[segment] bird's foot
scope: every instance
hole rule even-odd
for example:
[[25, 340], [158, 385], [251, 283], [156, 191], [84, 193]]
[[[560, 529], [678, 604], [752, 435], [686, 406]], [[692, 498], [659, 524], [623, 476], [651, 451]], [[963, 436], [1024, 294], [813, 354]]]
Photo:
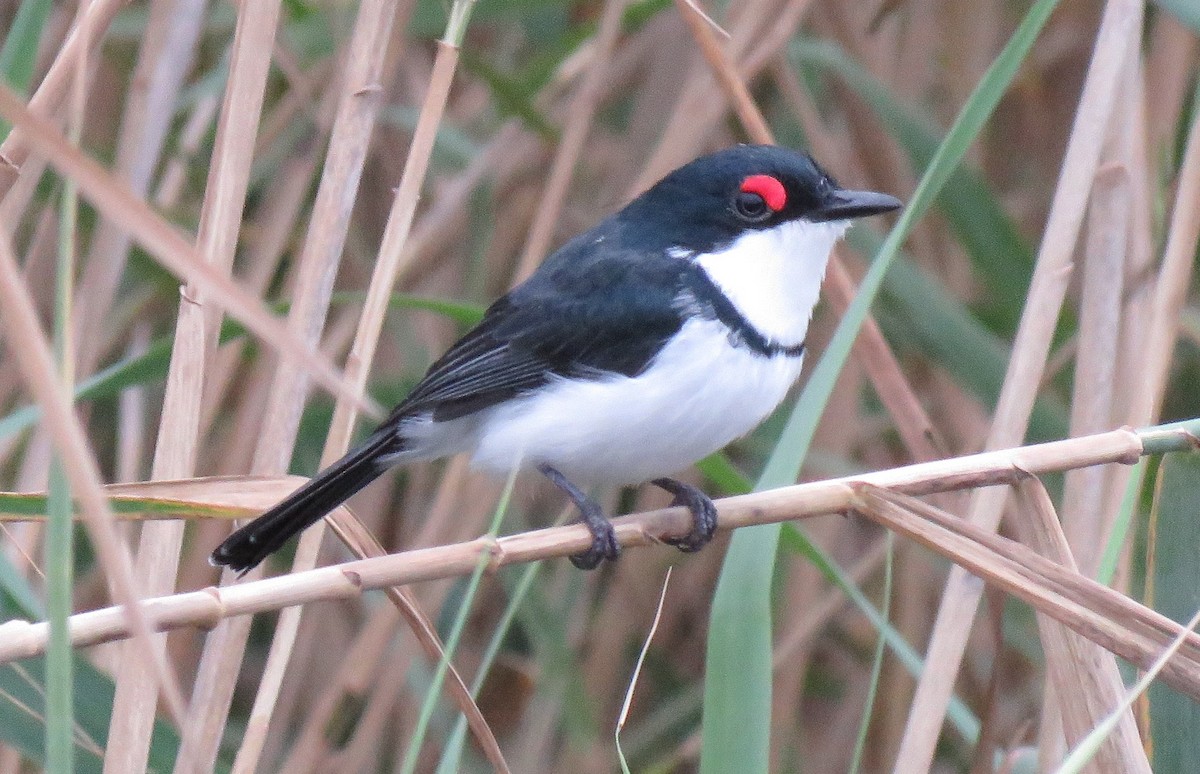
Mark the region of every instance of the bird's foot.
[[663, 541], [686, 553], [697, 552], [711, 541], [716, 531], [717, 523], [717, 513], [715, 505], [709, 497], [696, 487], [670, 478], [658, 478], [650, 483], [673, 495], [672, 506], [684, 506], [691, 512], [693, 521], [692, 529], [684, 536], [677, 538], [668, 538]]
[[620, 547], [612, 524], [595, 501], [588, 497], [558, 470], [546, 464], [540, 464], [537, 469], [571, 499], [581, 513], [582, 521], [592, 534], [592, 544], [587, 550], [569, 557], [573, 565], [582, 570], [593, 570], [606, 560], [613, 561], [619, 557]]
[[593, 538], [591, 546], [583, 552], [572, 555], [568, 558], [576, 568], [583, 570], [591, 570], [597, 568], [604, 560], [614, 561], [620, 556], [620, 548], [613, 526], [609, 520], [597, 509], [595, 513], [589, 513], [583, 510], [583, 521], [591, 533]]

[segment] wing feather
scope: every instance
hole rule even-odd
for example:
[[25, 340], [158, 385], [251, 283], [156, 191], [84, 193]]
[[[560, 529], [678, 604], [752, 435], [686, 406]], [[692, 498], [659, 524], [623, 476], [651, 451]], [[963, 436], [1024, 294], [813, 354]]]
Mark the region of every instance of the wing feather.
[[612, 252], [596, 257], [577, 243], [570, 243], [526, 283], [494, 303], [479, 323], [432, 365], [426, 375], [394, 412], [393, 416], [430, 412], [436, 422], [467, 415], [536, 389], [555, 377], [602, 378], [611, 374], [636, 375], [646, 367], [663, 344], [684, 322], [676, 300], [680, 291], [677, 265], [668, 256], [647, 260]]

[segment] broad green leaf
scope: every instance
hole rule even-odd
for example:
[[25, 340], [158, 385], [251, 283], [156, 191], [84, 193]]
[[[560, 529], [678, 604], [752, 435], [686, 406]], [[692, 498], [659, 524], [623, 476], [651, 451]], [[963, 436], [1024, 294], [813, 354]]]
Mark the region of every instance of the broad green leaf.
[[[14, 747], [36, 764], [44, 764], [45, 708], [45, 675], [43, 659], [33, 658], [0, 666], [0, 741]], [[115, 690], [114, 682], [84, 659], [76, 657], [72, 665], [76, 727], [75, 764], [76, 772], [102, 772], [102, 751], [106, 742]], [[162, 721], [157, 721], [153, 732], [148, 769], [155, 772], [170, 772], [173, 768], [180, 740], [175, 730]]]
[[[121, 516], [136, 517], [136, 520], [149, 519], [194, 518], [200, 517], [228, 520], [247, 517], [247, 509], [211, 504], [206, 504], [160, 498], [120, 495], [110, 497], [109, 504], [114, 514]], [[42, 493], [26, 493], [0, 492], [0, 522], [22, 520], [43, 520], [49, 508], [49, 497]]]
[[[1147, 603], [1159, 612], [1180, 623], [1186, 623], [1200, 607], [1200, 534], [1195, 525], [1200, 512], [1200, 453], [1173, 453], [1165, 456], [1159, 468], [1150, 526], [1149, 586]], [[1200, 705], [1157, 680], [1149, 689], [1150, 735], [1153, 769], [1161, 772], [1192, 770], [1200, 757]]]

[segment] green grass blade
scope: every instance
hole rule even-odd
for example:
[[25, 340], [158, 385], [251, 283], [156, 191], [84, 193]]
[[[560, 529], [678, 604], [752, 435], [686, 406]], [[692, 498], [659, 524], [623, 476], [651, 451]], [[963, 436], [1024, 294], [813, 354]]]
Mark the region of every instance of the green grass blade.
[[702, 728], [703, 736], [700, 772], [767, 772], [769, 761], [772, 667], [772, 618], [770, 590], [781, 526], [776, 524], [740, 528], [733, 536], [716, 589], [708, 634]]
[[1032, 6], [1003, 50], [988, 70], [933, 156], [916, 189], [901, 214], [896, 225], [882, 244], [856, 295], [839, 324], [832, 340], [800, 397], [793, 417], [797, 431], [794, 439], [786, 432], [784, 440], [788, 445], [788, 459], [779, 463], [781, 467], [797, 472], [817, 422], [860, 328], [883, 283], [884, 276], [899, 254], [901, 246], [919, 218], [927, 212], [961, 161], [1008, 87], [1042, 27], [1057, 4], [1057, 0], [1041, 0]]
[[47, 616], [50, 626], [49, 639], [45, 656], [47, 681], [46, 686], [46, 770], [54, 774], [74, 771], [73, 653], [67, 621], [72, 613], [73, 563], [73, 507], [69, 484], [60, 462], [56, 458], [51, 464], [49, 480], [48, 527], [46, 536]]
[[1142, 457], [1136, 462], [1131, 470], [1117, 515], [1114, 521], [1112, 531], [1106, 543], [1097, 574], [1097, 580], [1104, 585], [1110, 585], [1115, 575], [1121, 554], [1124, 548], [1137, 506], [1147, 470], [1147, 457]]
[[[53, 6], [52, 0], [24, 0], [18, 4], [10, 27], [0, 51], [0, 78], [19, 94], [27, 93], [36, 64], [38, 46]], [[10, 126], [5, 122], [0, 120], [0, 140], [7, 136]]]
[[[46, 770], [52, 774], [70, 774], [74, 769], [73, 651], [69, 628], [69, 619], [73, 610], [74, 548], [73, 506], [70, 486], [58, 452], [51, 460], [48, 478], [48, 526], [44, 545], [49, 636], [46, 653]], [[74, 287], [78, 201], [74, 182], [67, 178], [63, 184], [59, 214], [59, 229], [55, 279], [53, 325], [54, 352], [62, 385], [68, 389], [73, 381], [73, 349], [70, 338]], [[70, 123], [68, 134], [73, 145], [78, 144], [81, 132], [80, 119], [77, 115]]]
[[[936, 198], [936, 203], [988, 289], [986, 296], [988, 317], [996, 320], [1002, 333], [1014, 332], [1034, 266], [1034, 253], [983, 178], [976, 171], [959, 166], [952, 171]], [[790, 50], [796, 61], [816, 66], [835, 73], [871, 106], [880, 121], [908, 155], [915, 169], [924, 169], [930, 164], [942, 141], [941, 131], [924, 117], [923, 112], [898, 102], [887, 88], [837, 46], [827, 41], [800, 40]]]
[[[33, 658], [0, 666], [0, 742], [18, 750], [34, 764], [49, 769], [45, 747], [48, 713], [46, 705], [48, 690], [44, 659]], [[75, 771], [85, 773], [102, 771], [103, 762], [100, 754], [106, 742], [115, 690], [112, 679], [81, 658], [74, 656], [71, 670], [74, 689], [74, 726], [72, 730]], [[29, 582], [4, 557], [0, 555], [0, 619], [42, 620], [46, 614]], [[179, 737], [167, 723], [156, 720], [148, 767], [155, 771], [171, 771], [177, 756]]]
[[[508, 634], [527, 595], [543, 566], [542, 562], [536, 562], [526, 566], [522, 571], [517, 582], [511, 590], [509, 600], [495, 628], [481, 659], [474, 679], [470, 687], [472, 697], [477, 697], [493, 663], [498, 655], [505, 638]], [[460, 714], [456, 719], [454, 728], [445, 746], [442, 759], [439, 763], [437, 774], [454, 774], [462, 769], [461, 760], [466, 737], [467, 725], [465, 717]]]
[[751, 491], [752, 485], [738, 469], [724, 452], [718, 452], [702, 460], [696, 464], [697, 469], [712, 483], [721, 491], [728, 494], [741, 494]]
[[[881, 634], [892, 653], [903, 667], [917, 680], [925, 668], [922, 658], [866, 596], [828, 554], [810, 540], [796, 524], [784, 524], [784, 547], [801, 555], [816, 567], [829, 583], [839, 588]], [[973, 744], [977, 740], [981, 726], [980, 722], [962, 700], [956, 696], [952, 698], [947, 716], [951, 724], [964, 739]]]
[[[17, 750], [35, 766], [49, 770], [49, 763], [45, 757], [45, 742], [47, 734], [47, 678], [44, 659], [29, 659], [0, 666], [0, 742]], [[106, 744], [116, 686], [111, 679], [81, 657], [73, 658], [72, 671], [75, 700], [72, 739], [75, 771], [81, 774], [99, 774], [103, 769], [103, 750]], [[148, 771], [168, 772], [173, 769], [180, 741], [175, 731], [166, 723], [160, 720], [155, 722], [148, 765]]]
[[[457, 609], [451, 631], [444, 644], [443, 657], [438, 664], [424, 700], [408, 746], [405, 752], [401, 769], [402, 774], [413, 774], [416, 768], [421, 747], [438, 702], [450, 663], [466, 625], [472, 606], [491, 556], [485, 553], [480, 556]], [[492, 537], [496, 536], [509, 506], [518, 468], [514, 467], [510, 475], [495, 511], [487, 534]]]
[[[200, 517], [230, 520], [247, 516], [246, 509], [215, 505], [205, 505], [155, 498], [121, 496], [108, 500], [113, 511], [117, 515], [136, 514], [151, 518], [193, 518]], [[50, 497], [45, 494], [35, 494], [0, 492], [0, 521], [17, 520], [38, 520], [50, 511]]]
[[0, 74], [8, 85], [19, 93], [26, 93], [30, 83], [36, 63], [39, 42], [53, 6], [52, 0], [25, 0], [19, 3], [9, 31], [0, 50]]
[[[881, 628], [874, 651], [868, 689], [850, 768], [850, 772], [857, 774], [861, 769], [862, 762], [881, 673], [886, 643], [885, 629]], [[889, 621], [891, 606], [895, 538], [894, 533], [888, 532], [885, 538], [886, 546], [881, 612], [885, 621]]]
[[[1200, 607], [1200, 564], [1196, 560], [1200, 544], [1197, 540], [1196, 519], [1200, 511], [1200, 453], [1176, 453], [1164, 456], [1159, 468], [1150, 527], [1152, 550], [1148, 564], [1149, 584], [1148, 603], [1157, 611], [1180, 623], [1186, 622]], [[1200, 704], [1157, 681], [1148, 690], [1152, 764], [1155, 771], [1190, 771], [1200, 759]]]
[[[771, 581], [780, 530], [777, 526], [741, 529], [734, 535], [718, 582], [709, 629], [701, 762], [701, 772], [767, 771], [771, 718], [771, 622], [770, 601]], [[759, 486], [777, 486], [794, 481], [810, 445], [817, 424], [853, 342], [905, 238], [948, 181], [1011, 82], [1057, 2], [1053, 0], [1036, 1], [975, 89], [930, 161], [917, 188], [877, 256], [796, 405], [784, 431], [759, 480]]]

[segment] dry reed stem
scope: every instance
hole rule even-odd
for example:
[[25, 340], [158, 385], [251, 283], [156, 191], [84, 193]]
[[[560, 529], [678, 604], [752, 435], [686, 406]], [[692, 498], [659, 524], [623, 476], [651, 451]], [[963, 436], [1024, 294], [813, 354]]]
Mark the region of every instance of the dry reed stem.
[[[371, 137], [383, 95], [382, 66], [396, 6], [395, 0], [368, 0], [360, 6], [352, 35], [343, 51], [347, 61], [336, 88], [340, 96], [329, 143], [292, 294], [292, 306], [288, 316], [289, 326], [302, 340], [315, 344], [321, 335]], [[280, 358], [264, 414], [265, 437], [255, 453], [254, 473], [273, 473], [287, 468], [307, 388], [305, 376], [289, 358]], [[350, 388], [343, 397], [360, 404], [353, 396], [360, 393], [349, 379]]]
[[221, 103], [216, 93], [202, 96], [192, 108], [179, 133], [174, 153], [167, 161], [152, 198], [153, 203], [159, 208], [169, 210], [175, 208], [181, 199], [189, 170], [192, 166], [203, 142], [215, 121]]
[[[448, 663], [445, 689], [468, 721], [468, 726], [494, 769], [501, 772], [508, 772], [509, 768], [493, 732], [476, 704], [471, 692], [453, 663]], [[384, 589], [394, 608], [407, 623], [417, 642], [431, 663], [435, 664], [447, 657], [436, 628], [422, 609], [412, 590], [404, 586], [396, 585]], [[382, 557], [388, 554], [363, 525], [350, 513], [350, 519], [336, 514], [329, 519], [330, 526], [342, 541], [359, 557]]]
[[[74, 76], [79, 58], [88, 54], [87, 41], [100, 39], [120, 10], [130, 0], [95, 0], [81, 9], [69, 34], [59, 49], [51, 66], [29, 101], [29, 110], [41, 116], [52, 116], [57, 114], [68, 95], [68, 89]], [[36, 133], [6, 117], [14, 126], [0, 146], [0, 199], [7, 200], [10, 191], [18, 179], [26, 173], [24, 166], [31, 153], [39, 149], [35, 139]]]
[[1179, 117], [1184, 115], [1184, 107], [1193, 84], [1198, 46], [1197, 34], [1170, 13], [1154, 15], [1154, 22], [1147, 36], [1147, 71], [1154, 73], [1153, 85], [1146, 95], [1146, 131], [1149, 136], [1148, 143], [1155, 152], [1174, 143]]
[[[346, 59], [342, 78], [330, 87], [340, 95], [325, 161], [294, 283], [287, 327], [297, 339], [315, 347], [326, 318], [328, 306], [381, 97], [382, 62], [396, 7], [394, 0], [368, 0], [359, 7], [354, 30], [343, 52]], [[198, 679], [205, 692], [194, 704], [200, 719], [187, 729], [176, 771], [207, 769], [213, 765], [226, 720], [249, 629], [243, 622], [224, 622], [205, 642]], [[285, 470], [290, 460], [307, 386], [306, 374], [298, 367], [303, 363], [281, 353], [273, 374], [251, 470], [256, 473], [273, 473]], [[256, 701], [246, 753], [235, 760], [235, 767], [254, 767], [267, 729], [262, 719], [273, 704], [273, 678], [269, 678], [262, 703]], [[361, 405], [363, 395], [350, 383], [341, 396]], [[290, 652], [286, 626], [279, 646]], [[304, 543], [300, 549], [306, 553], [314, 550]], [[231, 582], [234, 576], [225, 572], [222, 577]]]
[[[180, 236], [177, 230], [154, 213], [123, 184], [90, 158], [69, 144], [52, 124], [31, 113], [6, 85], [0, 88], [0, 116], [29, 133], [30, 143], [65, 176], [71, 178], [96, 209], [104, 216], [122, 223], [146, 248], [165, 269], [223, 301], [227, 312], [273, 348], [298, 360], [321, 385], [336, 395], [354, 396], [354, 392], [324, 356], [305, 345], [263, 307], [262, 303], [204, 262], [199, 252]], [[373, 402], [357, 398], [364, 410], [376, 415], [382, 412]]]
[[[1109, 422], [1126, 420], [1141, 388], [1140, 370], [1152, 312], [1155, 238], [1151, 210], [1152, 188], [1147, 133], [1147, 73], [1152, 72], [1147, 61], [1139, 60], [1137, 68], [1129, 68], [1121, 94], [1135, 107], [1123, 115], [1119, 142], [1118, 161], [1128, 174], [1132, 211], [1129, 217], [1129, 242], [1121, 279], [1116, 281], [1123, 287], [1119, 316], [1121, 324], [1117, 346], [1116, 382]], [[1118, 468], [1109, 475], [1106, 501], [1102, 506], [1106, 515], [1106, 533], [1102, 539], [1107, 542], [1113, 519], [1118, 512], [1128, 486], [1131, 470]], [[1125, 589], [1130, 551], [1124, 551], [1112, 585], [1119, 589]]]
[[[637, 177], [623, 198], [630, 199], [639, 194], [670, 170], [694, 155], [700, 149], [715, 123], [724, 115], [727, 108], [723, 101], [713, 99], [713, 78], [711, 65], [697, 62], [681, 89], [670, 118], [649, 158], [641, 166]], [[721, 49], [733, 62], [751, 45], [759, 42], [756, 38], [763, 16], [773, 21], [778, 15], [770, 13], [772, 9], [761, 2], [733, 4], [728, 9], [729, 16], [740, 15], [726, 21], [725, 27], [729, 29], [729, 39]], [[749, 80], [757, 74], [749, 71], [743, 74]]]
[[[254, 235], [244, 247], [246, 271], [238, 278], [245, 288], [261, 297], [267, 297], [271, 281], [278, 272], [290, 239], [310, 194], [318, 159], [316, 147], [306, 147], [301, 155], [288, 158], [270, 183], [254, 221], [242, 228], [245, 234]], [[202, 431], [210, 429], [236, 388], [247, 386], [239, 378], [248, 342], [240, 340], [222, 345], [214, 351], [206, 365], [207, 374], [200, 423]], [[241, 404], [243, 410], [252, 412], [250, 421], [235, 421], [230, 424], [242, 432], [234, 435], [234, 449], [214, 450], [214, 457], [232, 463], [225, 469], [234, 471], [248, 469], [252, 455], [247, 448], [258, 431], [261, 420], [261, 407], [252, 399]], [[271, 366], [268, 362], [257, 366], [260, 373]], [[258, 391], [246, 390], [251, 395], [258, 397]]]
[[[772, 658], [773, 668], [778, 669], [786, 662], [794, 660], [801, 649], [810, 643], [829, 621], [833, 617], [845, 607], [848, 601], [843, 591], [838, 586], [830, 586], [816, 604], [804, 607], [804, 614], [790, 630], [783, 631], [773, 649]], [[884, 540], [879, 540], [867, 550], [845, 572], [846, 578], [857, 587], [878, 570], [883, 561], [887, 548]]]
[[333, 716], [343, 705], [344, 696], [359, 698], [367, 694], [383, 668], [382, 659], [395, 635], [400, 619], [398, 612], [394, 607], [381, 607], [378, 613], [370, 618], [367, 623], [358, 629], [353, 642], [337, 665], [337, 672], [308, 708], [301, 728], [289, 745], [288, 755], [280, 767], [281, 771], [295, 772], [312, 771], [322, 759], [328, 745], [326, 731]]
[[[1106, 5], [1047, 222], [1013, 349], [985, 448], [994, 449], [1019, 443], [1027, 428], [1070, 275], [1072, 257], [1123, 67], [1136, 57], [1143, 7], [1137, 0], [1112, 0]], [[947, 581], [925, 657], [940, 668], [924, 672], [918, 684], [896, 760], [896, 772], [929, 768], [978, 604], [980, 587], [963, 569], [955, 567]], [[1008, 495], [1004, 490], [975, 491], [967, 518], [972, 524], [994, 531]]]
[[[912, 539], [946, 557], [972, 573], [1061, 622], [1089, 640], [1145, 669], [1183, 629], [1180, 625], [1119, 593], [1039, 555], [1024, 545], [978, 527], [916, 499], [868, 485], [855, 486], [850, 508], [867, 518]], [[1189, 633], [1177, 658], [1163, 672], [1164, 681], [1188, 695], [1200, 699], [1200, 635]], [[1012, 483], [1020, 483], [1018, 474]]]
[[49, 344], [40, 327], [27, 289], [22, 280], [12, 251], [6, 224], [0, 224], [0, 311], [9, 340], [9, 349], [29, 387], [29, 391], [41, 406], [44, 424], [56, 447], [73, 494], [80, 502], [88, 531], [99, 562], [110, 585], [112, 596], [121, 606], [115, 612], [134, 634], [162, 689], [170, 712], [181, 723], [184, 716], [182, 692], [164, 657], [153, 647], [151, 623], [139, 603], [139, 594], [132, 576], [130, 556], [117, 533], [115, 522], [102, 491], [101, 476], [80, 423], [72, 410], [70, 401], [56, 373]]
[[555, 235], [574, 170], [604, 90], [604, 80], [610, 66], [609, 61], [621, 29], [621, 22], [628, 0], [606, 0], [592, 48], [591, 60], [581, 82], [566, 109], [567, 119], [559, 144], [542, 192], [514, 277], [514, 285], [530, 277], [543, 259]]
[[[277, 0], [247, 4], [240, 9], [231, 52], [229, 77], [219, 118], [197, 236], [197, 247], [208, 264], [227, 276], [233, 263], [254, 152], [256, 129], [261, 111], [280, 5]], [[153, 467], [152, 479], [180, 479], [194, 474], [200, 429], [206, 361], [216, 338], [220, 312], [219, 297], [206, 296], [202, 288], [189, 286], [183, 290]], [[156, 694], [138, 654], [127, 648], [119, 671], [105, 769], [112, 772], [136, 771], [146, 766], [155, 715]], [[183, 522], [147, 523], [142, 530], [134, 569], [146, 585], [146, 594], [155, 596], [170, 592], [175, 586], [185, 528]], [[165, 650], [165, 636], [155, 640]]]
[[[175, 105], [192, 60], [204, 21], [205, 0], [178, 0], [172, 3], [150, 4], [147, 29], [130, 82], [118, 131], [114, 170], [138, 197], [144, 198], [149, 188], [151, 177], [160, 159], [172, 121]], [[74, 325], [79, 341], [76, 369], [80, 375], [91, 375], [103, 354], [95, 335], [78, 335], [103, 329], [105, 316], [109, 313], [127, 261], [131, 237], [115, 222], [105, 219], [96, 226], [78, 285], [87, 291], [81, 294], [76, 308]]]
[[[116, 480], [120, 482], [136, 481], [142, 478], [141, 465], [145, 456], [148, 400], [146, 387], [136, 386], [121, 392], [118, 404], [118, 430], [115, 473]], [[150, 339], [150, 326], [144, 322], [135, 325], [131, 332], [129, 341], [124, 353], [126, 358], [140, 357], [146, 353]]]
[[[1117, 360], [1121, 337], [1121, 303], [1130, 235], [1130, 213], [1134, 208], [1128, 170], [1115, 161], [1108, 166], [1099, 168], [1093, 192], [1082, 278], [1079, 324], [1079, 350], [1075, 357], [1074, 395], [1070, 404], [1070, 435], [1084, 436], [1110, 427], [1118, 415], [1116, 408]], [[1111, 477], [1105, 470], [1074, 470], [1068, 476], [1063, 495], [1063, 527], [1083, 575], [1095, 577], [1114, 513], [1105, 508], [1106, 484]], [[1114, 124], [1124, 124], [1124, 115], [1114, 115]]]
[[[1038, 624], [1046, 660], [1046, 694], [1054, 701], [1047, 701], [1043, 710], [1043, 729], [1048, 715], [1061, 721], [1067, 747], [1074, 747], [1121, 702], [1125, 689], [1115, 658], [1094, 643], [1074, 633], [1047, 615], [1038, 614]], [[1019, 541], [1050, 561], [1078, 574], [1079, 568], [1049, 494], [1040, 480], [1030, 476], [1014, 487], [1019, 504], [1029, 518], [1012, 519]], [[1127, 712], [1096, 755], [1096, 771], [1149, 772], [1150, 766], [1141, 742], [1134, 714]], [[1040, 751], [1044, 767], [1062, 757], [1058, 752], [1059, 733], [1052, 740], [1044, 734], [1040, 740]], [[1093, 577], [1093, 573], [1084, 573], [1085, 577]], [[1056, 753], [1053, 757], [1047, 755], [1052, 750]]]
[[[439, 125], [446, 104], [458, 58], [458, 49], [441, 41], [420, 116], [374, 270], [351, 353], [347, 361], [347, 376], [359, 390], [365, 392], [366, 382], [411, 227]], [[257, 762], [298, 629], [302, 608], [292, 608], [280, 618], [248, 728], [235, 763], [235, 771], [252, 771]], [[461, 677], [451, 665], [447, 689], [468, 720], [484, 751], [498, 770], [507, 770], [500, 748]], [[402, 589], [391, 589], [388, 595], [409, 623], [423, 649], [435, 661], [445, 657], [436, 631], [411, 594]], [[348, 450], [357, 412], [352, 404], [339, 400], [322, 456], [322, 468], [332, 463]], [[331, 515], [331, 522], [342, 522], [339, 537], [355, 530], [364, 536], [356, 540], [343, 540], [361, 557], [385, 554], [382, 548], [347, 510]], [[293, 569], [302, 570], [314, 567], [324, 531], [324, 521], [304, 533]]]
[[[470, 573], [481, 554], [491, 553], [493, 568], [575, 553], [586, 548], [592, 538], [584, 525], [576, 524], [521, 533], [493, 540], [482, 539], [351, 562], [289, 575], [149, 600], [145, 603], [154, 613], [154, 620], [163, 629], [193, 625], [212, 627], [224, 618], [277, 609], [313, 601], [353, 597], [362, 591]], [[1137, 459], [1152, 436], [1122, 429], [1092, 436], [941, 460], [728, 498], [719, 501], [720, 528], [724, 529], [804, 518], [845, 511], [852, 495], [851, 484], [866, 483], [914, 496], [1016, 482], [1025, 474], [1036, 475], [1113, 462], [1129, 464]], [[663, 536], [683, 534], [690, 528], [689, 516], [684, 509], [670, 508], [617, 518], [614, 522], [620, 543], [625, 547], [657, 544]], [[81, 647], [129, 636], [119, 608], [106, 608], [72, 616], [72, 642]], [[0, 663], [39, 654], [45, 646], [45, 624], [11, 621], [0, 625]], [[1185, 430], [1162, 431], [1193, 442], [1194, 438]]]
[[[1111, 426], [1117, 415], [1114, 404], [1123, 281], [1130, 237], [1131, 188], [1127, 170], [1116, 161], [1097, 171], [1089, 215], [1089, 225], [1082, 269], [1079, 328], [1069, 434], [1074, 436], [1090, 434]], [[1067, 477], [1063, 497], [1063, 526], [1076, 561], [1084, 575], [1095, 577], [1111, 519], [1105, 508], [1107, 471], [1098, 468], [1071, 472]], [[1124, 122], [1121, 116], [1114, 116], [1114, 135]], [[1107, 153], [1110, 157], [1119, 150], [1110, 147]]]
[[1132, 417], [1147, 417], [1152, 421], [1159, 413], [1178, 332], [1180, 315], [1187, 297], [1200, 228], [1200, 113], [1193, 117], [1178, 177], [1178, 185], [1161, 266], [1155, 288], [1152, 319], [1145, 347], [1144, 368], [1140, 369], [1141, 389], [1135, 393], [1137, 399], [1131, 411]]
[[732, 59], [718, 40], [712, 21], [699, 8], [693, 0], [675, 0], [675, 4], [719, 85], [732, 106], [747, 134], [756, 142], [762, 144], [774, 144], [772, 132], [754, 102]]

